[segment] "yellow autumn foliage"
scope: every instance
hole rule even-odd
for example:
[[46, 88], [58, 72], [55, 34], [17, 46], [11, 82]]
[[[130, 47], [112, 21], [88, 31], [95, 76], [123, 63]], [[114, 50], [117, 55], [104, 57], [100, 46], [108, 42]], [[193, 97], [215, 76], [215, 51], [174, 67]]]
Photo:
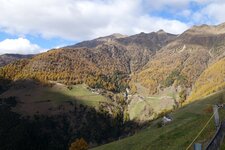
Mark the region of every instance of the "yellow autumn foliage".
[[206, 96], [210, 94], [220, 90], [225, 89], [225, 58], [224, 58], [219, 61], [213, 64], [201, 74], [197, 81], [196, 81], [193, 92], [191, 94], [188, 98], [189, 101], [193, 101], [194, 100], [203, 97], [201, 96]]
[[76, 141], [72, 143], [69, 149], [70, 150], [87, 150], [88, 149], [88, 145], [86, 141], [82, 138], [80, 139], [76, 139]]

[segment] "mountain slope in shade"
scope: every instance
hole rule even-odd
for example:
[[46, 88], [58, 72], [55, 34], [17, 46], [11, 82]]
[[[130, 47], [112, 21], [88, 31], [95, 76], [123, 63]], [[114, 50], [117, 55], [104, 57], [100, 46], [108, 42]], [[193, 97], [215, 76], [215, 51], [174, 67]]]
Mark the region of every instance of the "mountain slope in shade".
[[15, 61], [20, 59], [29, 58], [33, 56], [34, 55], [27, 55], [13, 54], [2, 54], [4, 55], [0, 55], [0, 67], [4, 66]]

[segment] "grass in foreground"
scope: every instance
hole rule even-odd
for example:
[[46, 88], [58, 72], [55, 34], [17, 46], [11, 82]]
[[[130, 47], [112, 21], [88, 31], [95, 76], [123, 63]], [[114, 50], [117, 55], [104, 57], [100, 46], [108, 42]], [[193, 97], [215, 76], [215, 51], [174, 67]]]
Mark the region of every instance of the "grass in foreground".
[[[149, 127], [130, 137], [125, 138], [121, 140], [117, 141], [98, 147], [97, 147], [92, 150], [153, 150], [185, 150], [192, 141], [203, 127], [212, 115], [213, 113], [211, 108], [213, 104], [221, 103], [221, 102], [225, 103], [225, 91], [222, 91], [203, 99], [194, 102], [172, 113], [171, 115], [173, 118], [173, 122], [165, 126], [161, 127], [157, 125], [160, 120], [153, 121]], [[212, 119], [209, 125], [195, 142], [198, 142], [206, 145], [209, 140], [215, 132], [214, 121]], [[221, 110], [220, 115], [223, 119], [225, 115], [225, 110]], [[193, 144], [190, 148], [193, 149]]]

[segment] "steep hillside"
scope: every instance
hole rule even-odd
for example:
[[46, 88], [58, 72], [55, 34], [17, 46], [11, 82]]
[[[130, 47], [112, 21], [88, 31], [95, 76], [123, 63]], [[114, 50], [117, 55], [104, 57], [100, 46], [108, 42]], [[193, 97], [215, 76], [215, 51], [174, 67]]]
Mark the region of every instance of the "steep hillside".
[[[41, 80], [50, 80], [57, 81], [62, 83], [71, 84], [75, 84], [85, 82], [93, 86], [103, 86], [111, 90], [115, 90], [116, 78], [119, 77], [119, 74], [125, 74], [129, 73], [129, 62], [124, 55], [123, 51], [120, 47], [120, 50], [112, 45], [103, 45], [94, 50], [91, 50], [86, 48], [68, 49], [64, 49], [52, 50], [45, 53], [40, 54], [33, 58], [29, 60], [23, 60], [13, 63], [1, 68], [1, 75], [4, 77], [15, 80], [15, 79], [28, 78], [35, 78]], [[108, 85], [109, 80], [114, 80], [114, 85]], [[123, 79], [121, 79], [119, 83], [123, 83]], [[111, 79], [114, 75], [115, 79]], [[118, 76], [115, 75], [118, 74]]]
[[[102, 146], [94, 148], [93, 150], [143, 150], [176, 150], [186, 149], [191, 142], [192, 142], [199, 132], [204, 126], [212, 115], [213, 114], [212, 109], [212, 105], [225, 102], [225, 91], [222, 91], [208, 97], [192, 103], [171, 113], [170, 115], [173, 119], [172, 122], [164, 126], [161, 125], [161, 119], [156, 120], [152, 122], [149, 127], [139, 132], [134, 135]], [[211, 120], [209, 124], [202, 133], [195, 141], [195, 143], [199, 143], [203, 144], [203, 150], [215, 133], [215, 129], [214, 120]], [[221, 108], [220, 113], [221, 118], [223, 121], [225, 115], [225, 111]]]
[[224, 45], [225, 47], [225, 36], [224, 29], [220, 27], [223, 25], [214, 26], [210, 26], [205, 25], [201, 26], [196, 26], [186, 31], [160, 50], [149, 62], [144, 68], [146, 68], [133, 76], [134, 82], [139, 82], [144, 86], [149, 89], [149, 94], [154, 94], [159, 92], [166, 87], [174, 86], [176, 87], [179, 85], [184, 88], [192, 88], [192, 87], [197, 79], [201, 74], [208, 66], [211, 63], [218, 60], [218, 58], [224, 56], [225, 52]]
[[98, 38], [93, 40], [87, 41], [82, 42], [75, 45], [69, 46], [69, 48], [75, 48], [82, 47], [91, 48], [95, 48], [100, 45], [111, 45], [123, 47], [126, 51], [126, 56], [129, 58], [130, 70], [132, 72], [139, 70], [154, 56], [157, 50], [158, 50], [173, 40], [174, 40], [177, 35], [172, 34], [164, 32], [165, 31], [161, 30], [157, 32], [147, 33], [142, 33], [130, 36], [126, 36], [119, 34], [114, 34], [109, 36], [103, 37]]
[[183, 104], [187, 99], [194, 100], [224, 88], [225, 81], [224, 78], [224, 64], [222, 59], [225, 55], [225, 36], [223, 24], [216, 26], [209, 26], [205, 25], [199, 26], [195, 26], [181, 34], [175, 39], [159, 50], [156, 53], [142, 69], [132, 74], [131, 78], [130, 87], [132, 87], [133, 91], [129, 97], [128, 111], [131, 118], [139, 121], [150, 120], [157, 116], [162, 112], [172, 110], [183, 105]]
[[17, 60], [26, 58], [30, 58], [34, 55], [27, 55], [13, 54], [3, 54], [5, 55], [0, 55], [0, 67], [4, 66]]
[[[32, 116], [38, 113], [44, 115], [51, 116], [62, 113], [64, 109], [67, 111], [71, 110], [73, 104], [81, 104], [98, 108], [101, 102], [105, 102], [110, 103], [110, 100], [103, 96], [98, 93], [93, 92], [84, 85], [79, 85], [67, 86], [62, 84], [56, 83], [52, 83], [48, 85], [41, 85], [40, 83], [30, 80], [21, 80], [23, 81], [18, 81], [12, 84], [10, 88], [6, 91], [0, 94], [0, 99], [5, 99], [9, 97], [16, 97], [18, 104], [13, 109], [14, 112], [27, 116], [27, 115]], [[63, 109], [59, 109], [61, 106]]]
[[[91, 41], [83, 42], [83, 44], [76, 44], [78, 45], [59, 49], [51, 50], [45, 53], [40, 54], [29, 60], [24, 60], [13, 63], [1, 69], [0, 74], [4, 77], [15, 80], [15, 79], [28, 78], [35, 78], [41, 80], [51, 80], [69, 84], [86, 83], [92, 87], [105, 88], [109, 90], [118, 91], [125, 88], [127, 80], [126, 76], [132, 72], [136, 71], [142, 68], [155, 53], [155, 51], [162, 47], [166, 43], [176, 36], [161, 31], [156, 33], [145, 34], [143, 33], [129, 37], [124, 37], [121, 35], [113, 35], [96, 39]], [[101, 44], [93, 44], [96, 46], [89, 46], [94, 42], [102, 41]], [[118, 74], [122, 75], [119, 78]], [[76, 47], [80, 45], [82, 47]]]
[[216, 91], [220, 90], [225, 89], [225, 57], [217, 62], [209, 66], [200, 76], [197, 80], [195, 84], [194, 88], [189, 98], [189, 100], [193, 100], [201, 97], [204, 96], [208, 95], [215, 92]]

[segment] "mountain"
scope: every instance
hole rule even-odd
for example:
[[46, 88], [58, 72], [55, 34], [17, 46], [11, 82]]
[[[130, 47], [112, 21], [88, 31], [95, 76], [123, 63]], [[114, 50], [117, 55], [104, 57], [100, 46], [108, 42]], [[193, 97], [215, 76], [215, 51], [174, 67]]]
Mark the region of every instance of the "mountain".
[[[156, 52], [156, 53], [142, 69], [132, 74], [130, 84], [135, 90], [134, 95], [129, 97], [128, 111], [131, 118], [141, 121], [146, 120], [150, 120], [154, 118], [155, 114], [160, 114], [161, 112], [171, 110], [181, 106], [184, 102], [188, 103], [192, 101], [224, 88], [224, 82], [225, 74], [223, 73], [224, 67], [221, 62], [217, 62], [225, 57], [225, 37], [224, 30], [223, 25], [211, 26], [205, 25], [192, 27], [180, 35]], [[209, 68], [210, 72], [205, 73]]]
[[130, 36], [123, 35], [119, 34], [113, 34], [105, 37], [101, 37], [93, 40], [81, 42], [71, 46], [67, 46], [70, 48], [81, 47], [93, 48], [99, 45], [106, 43], [114, 42], [117, 43], [127, 46], [132, 45], [137, 45], [143, 47], [145, 47], [152, 51], [158, 50], [174, 39], [177, 35], [171, 34], [166, 32], [162, 30], [157, 31], [159, 32], [145, 33], [142, 32], [142, 33]]
[[[9, 65], [2, 69], [2, 74], [8, 74], [10, 79], [17, 79], [27, 77], [37, 78], [43, 80], [52, 80], [61, 82], [66, 83], [75, 83], [88, 82], [91, 80], [97, 80], [99, 79], [94, 79], [96, 75], [101, 79], [101, 75], [106, 76], [113, 76], [116, 72], [120, 72], [122, 74], [130, 74], [130, 73], [141, 69], [149, 60], [155, 53], [158, 50], [169, 41], [177, 36], [163, 32], [154, 32], [149, 34], [145, 34], [143, 33], [129, 37], [125, 37], [121, 35], [113, 35], [96, 39], [72, 46], [46, 52], [38, 55], [29, 60], [18, 61]], [[99, 41], [103, 42], [100, 44], [97, 42]], [[83, 45], [83, 47], [78, 47], [79, 45]], [[18, 64], [21, 67], [17, 67]], [[11, 70], [17, 70], [12, 72]], [[89, 79], [90, 76], [93, 79]]]
[[[131, 52], [128, 53], [135, 53], [135, 54], [132, 55], [139, 56], [134, 52], [137, 51], [141, 51], [141, 49], [145, 49], [149, 50], [151, 55], [156, 53], [154, 52], [158, 50], [174, 39], [177, 35], [172, 34], [164, 32], [165, 31], [161, 30], [157, 32], [147, 33], [142, 33], [130, 36], [126, 36], [119, 34], [114, 34], [109, 36], [103, 37], [98, 38], [90, 41], [85, 41], [72, 46], [68, 46], [71, 48], [76, 47], [81, 47], [94, 48], [99, 45], [106, 44], [112, 44], [119, 45], [123, 46]], [[140, 54], [144, 53], [142, 52], [138, 53]]]
[[[81, 47], [92, 48], [97, 48], [98, 50], [97, 46], [106, 45], [113, 45], [119, 49], [125, 49], [125, 54], [128, 59], [130, 68], [129, 69], [130, 73], [138, 70], [142, 68], [156, 52], [158, 50], [174, 39], [177, 35], [172, 34], [164, 32], [165, 31], [161, 30], [157, 32], [147, 33], [142, 33], [130, 36], [127, 36], [119, 34], [114, 34], [109, 36], [103, 37], [98, 38], [93, 40], [87, 41], [82, 42], [68, 47], [66, 48], [77, 48]], [[105, 47], [108, 49], [110, 48]]]
[[[203, 25], [193, 27], [178, 35], [174, 35], [161, 30], [157, 32], [135, 34], [137, 35], [126, 36], [119, 34], [115, 34], [75, 44], [36, 55], [28, 59], [19, 59], [0, 68], [0, 109], [3, 120], [7, 125], [2, 124], [4, 129], [13, 123], [9, 121], [11, 116], [17, 120], [17, 126], [10, 132], [1, 133], [10, 137], [14, 130], [18, 132], [21, 126], [23, 132], [18, 133], [22, 137], [21, 141], [27, 141], [27, 134], [21, 133], [29, 133], [36, 138], [36, 134], [46, 139], [46, 143], [40, 144], [46, 149], [55, 149], [55, 144], [64, 149], [74, 141], [85, 139], [91, 148], [119, 138], [125, 136], [134, 134], [139, 130], [149, 125], [148, 134], [142, 134], [123, 140], [126, 149], [128, 149], [130, 140], [135, 149], [145, 149], [151, 146], [165, 148], [165, 143], [159, 142], [171, 139], [181, 139], [178, 146], [174, 145], [166, 148], [177, 149], [190, 143], [181, 137], [187, 137], [183, 132], [201, 122], [206, 120], [211, 109], [208, 105], [224, 101], [225, 57], [225, 24], [213, 26]], [[175, 122], [165, 127], [166, 133], [162, 132], [164, 128], [157, 119], [174, 111]], [[121, 148], [120, 142], [116, 143], [102, 148], [112, 149]], [[198, 129], [194, 129], [187, 135], [189, 140], [194, 136]], [[37, 140], [29, 139], [30, 145], [40, 145]], [[7, 139], [1, 138], [7, 142], [0, 142], [0, 146], [8, 143]], [[146, 137], [140, 145], [140, 137]], [[221, 90], [220, 94], [209, 95]], [[151, 125], [147, 124], [154, 119]], [[47, 137], [53, 133], [53, 137]], [[34, 130], [36, 125], [38, 130]], [[22, 122], [20, 119], [24, 116]]]
[[120, 43], [126, 45], [138, 45], [142, 47], [146, 47], [150, 49], [149, 50], [153, 51], [157, 51], [158, 50], [170, 42], [174, 39], [175, 39], [177, 35], [171, 34], [166, 32], [162, 30], [157, 31], [159, 32], [145, 33], [142, 32], [142, 33], [127, 37], [123, 38], [121, 38], [115, 39]]
[[27, 55], [13, 54], [2, 54], [4, 55], [0, 55], [0, 67], [4, 66], [10, 63], [15, 62], [15, 61], [21, 59], [30, 58], [34, 55]]
[[[119, 34], [115, 34], [83, 42], [70, 46], [58, 49], [54, 49], [36, 56], [32, 58], [19, 61], [12, 63], [1, 69], [0, 74], [10, 80], [14, 80], [28, 78], [32, 78], [44, 81], [54, 81], [66, 84], [77, 84], [84, 83], [93, 88], [102, 88], [109, 91], [118, 92], [124, 92], [126, 88], [130, 88], [132, 92], [128, 100], [128, 113], [133, 119], [143, 114], [150, 117], [146, 117], [150, 120], [153, 116], [152, 111], [159, 113], [165, 109], [172, 109], [188, 98], [198, 84], [197, 82], [207, 68], [221, 59], [225, 57], [224, 47], [225, 39], [224, 24], [213, 26], [204, 25], [198, 26], [194, 26], [183, 33], [179, 35], [169, 34], [162, 30], [150, 33], [142, 33], [130, 36], [126, 36]], [[156, 104], [152, 104], [153, 99], [159, 99]], [[142, 105], [136, 109], [136, 103]], [[160, 105], [163, 103], [169, 103], [166, 105]]]
[[224, 45], [225, 47], [225, 35], [223, 25], [213, 26], [201, 25], [203, 26], [195, 26], [181, 34], [175, 39], [171, 42], [159, 50], [155, 56], [148, 63], [143, 69], [134, 76], [135, 82], [138, 82], [145, 87], [149, 89], [149, 94], [159, 93], [162, 90], [167, 87], [174, 86], [182, 86], [188, 88], [192, 88], [198, 78], [207, 67], [211, 64], [215, 62], [220, 58], [225, 57]]
[[99, 45], [109, 42], [116, 40], [114, 39], [122, 38], [126, 37], [126, 35], [118, 34], [120, 33], [116, 33], [108, 36], [103, 37], [99, 37], [99, 38], [88, 41], [84, 41], [76, 44], [74, 45], [68, 46], [66, 47], [71, 48], [82, 47], [93, 48]]
[[[128, 87], [133, 89], [134, 96], [129, 97], [128, 104], [129, 102], [128, 112], [132, 119], [140, 116], [139, 114], [146, 114], [150, 120], [153, 116], [152, 111], [159, 113], [165, 109], [172, 109], [175, 107], [190, 95], [195, 87], [196, 82], [203, 72], [212, 64], [216, 62], [225, 56], [224, 47], [225, 39], [224, 24], [215, 26], [202, 25], [200, 26], [194, 26], [183, 33], [179, 35], [169, 34], [162, 30], [150, 33], [142, 33], [130, 36], [126, 36], [119, 34], [115, 34], [83, 42], [70, 46], [58, 49], [54, 49], [36, 56], [31, 59], [18, 61], [3, 68], [0, 72], [3, 76], [7, 75], [7, 78], [12, 80], [24, 78], [34, 78], [43, 81], [55, 81], [66, 84], [75, 84], [84, 83], [93, 88], [101, 88], [115, 92], [122, 92]], [[152, 104], [153, 99], [149, 98], [158, 99], [157, 104]], [[142, 106], [136, 109], [137, 103]], [[162, 102], [169, 104], [161, 106]], [[146, 116], [142, 119], [146, 120]]]

